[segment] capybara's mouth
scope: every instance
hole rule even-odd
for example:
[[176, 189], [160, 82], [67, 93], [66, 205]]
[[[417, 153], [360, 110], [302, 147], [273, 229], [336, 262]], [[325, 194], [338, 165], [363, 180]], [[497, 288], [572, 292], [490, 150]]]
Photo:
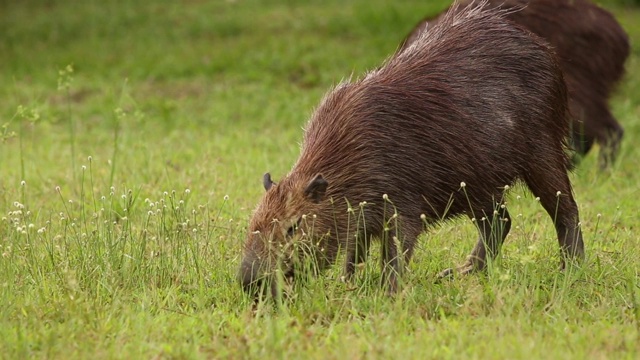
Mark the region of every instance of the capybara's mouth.
[[294, 278], [294, 270], [295, 269], [291, 268], [285, 271], [283, 275], [285, 280], [288, 282], [292, 282]]

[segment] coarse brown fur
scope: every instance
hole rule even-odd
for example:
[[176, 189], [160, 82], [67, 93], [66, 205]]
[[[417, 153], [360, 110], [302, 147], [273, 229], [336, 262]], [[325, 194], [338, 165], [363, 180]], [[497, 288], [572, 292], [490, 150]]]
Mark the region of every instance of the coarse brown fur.
[[267, 279], [272, 279], [278, 266], [286, 277], [294, 274], [296, 252], [303, 247], [321, 269], [334, 263], [340, 250], [347, 251], [346, 276], [353, 274], [356, 264], [365, 260], [371, 239], [381, 239], [383, 276], [390, 292], [396, 291], [398, 275], [411, 257], [418, 237], [428, 226], [463, 214], [475, 219], [481, 236], [466, 264], [458, 269], [462, 274], [484, 268], [487, 257], [496, 255], [510, 227], [510, 217], [502, 202], [505, 186], [522, 179], [554, 220], [563, 258], [582, 257], [584, 252], [577, 208], [567, 174], [568, 159], [565, 138], [569, 133], [566, 90], [561, 71], [545, 41], [504, 20], [502, 12], [467, 8], [445, 18], [406, 49], [361, 79], [341, 84], [327, 94], [312, 116], [306, 128], [300, 156], [290, 172], [276, 185], [267, 174], [264, 181], [266, 191], [251, 220], [239, 273], [240, 280], [246, 290], [252, 292]]
[[[613, 116], [608, 106], [608, 100], [616, 85], [624, 75], [624, 64], [630, 52], [628, 36], [622, 27], [609, 12], [586, 0], [489, 0], [487, 6], [513, 10], [507, 14], [507, 18], [535, 33], [548, 41], [556, 51], [564, 74], [569, 96], [569, 107], [574, 119], [572, 145], [579, 154], [586, 155], [595, 142], [601, 146], [599, 161], [602, 168], [613, 163], [618, 152], [623, 135], [623, 128]], [[426, 29], [430, 28], [444, 17], [444, 13], [436, 17], [423, 19], [404, 40], [399, 51], [407, 47]], [[472, 3], [468, 0], [460, 3], [460, 10]]]

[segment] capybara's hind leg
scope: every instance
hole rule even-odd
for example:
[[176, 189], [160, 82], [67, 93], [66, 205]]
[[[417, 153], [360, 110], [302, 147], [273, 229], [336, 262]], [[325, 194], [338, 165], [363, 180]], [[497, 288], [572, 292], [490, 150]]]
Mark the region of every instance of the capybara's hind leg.
[[595, 140], [593, 136], [585, 133], [584, 129], [580, 128], [581, 129], [575, 129], [573, 133], [570, 140], [571, 146], [578, 156], [582, 157], [588, 153], [593, 146]]
[[448, 269], [441, 272], [438, 277], [442, 278], [454, 275], [454, 273], [464, 275], [478, 271], [484, 270], [488, 259], [493, 259], [497, 256], [504, 241], [511, 228], [511, 218], [504, 204], [497, 204], [497, 208], [493, 210], [491, 214], [481, 213], [476, 213], [475, 216], [469, 215], [477, 226], [479, 233], [479, 238], [475, 247], [464, 263], [455, 269]]
[[603, 139], [599, 139], [601, 146], [599, 157], [599, 165], [601, 169], [605, 169], [613, 164], [615, 161], [620, 148], [620, 146], [624, 133], [623, 128], [612, 117], [613, 124], [607, 129]]
[[591, 135], [585, 134], [583, 130], [577, 129], [579, 130], [574, 131], [570, 140], [570, 146], [574, 151], [572, 158], [572, 163], [575, 165], [579, 164], [584, 157], [590, 150], [595, 142], [595, 139]]
[[557, 162], [555, 167], [551, 167], [552, 164], [546, 164], [546, 167], [532, 166], [525, 176], [525, 181], [534, 195], [538, 197], [542, 205], [554, 222], [561, 251], [562, 259], [562, 266], [564, 267], [565, 261], [574, 259], [581, 260], [584, 256], [584, 245], [581, 231], [579, 223], [579, 217], [578, 208], [573, 196], [571, 186], [563, 160]]

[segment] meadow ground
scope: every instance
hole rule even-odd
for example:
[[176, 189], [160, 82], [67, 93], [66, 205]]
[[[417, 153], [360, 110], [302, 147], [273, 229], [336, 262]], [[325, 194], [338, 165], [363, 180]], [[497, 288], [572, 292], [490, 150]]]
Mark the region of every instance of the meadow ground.
[[277, 178], [285, 174], [297, 156], [304, 123], [324, 92], [339, 80], [380, 65], [419, 18], [447, 7], [444, 1], [304, 1], [280, 0], [148, 2], [0, 1], [0, 293], [0, 357], [9, 359], [32, 358], [477, 358], [637, 358], [640, 354], [640, 254], [638, 205], [640, 113], [640, 7], [607, 2], [632, 38], [634, 49], [627, 65], [628, 75], [612, 102], [614, 112], [627, 131], [618, 163], [606, 172], [597, 171], [596, 151], [590, 154], [572, 176], [581, 213], [587, 256], [583, 268], [559, 273], [557, 247], [551, 220], [527, 191], [517, 187], [508, 200], [515, 224], [500, 257], [487, 273], [434, 284], [436, 273], [463, 260], [475, 242], [475, 229], [467, 218], [445, 223], [423, 236], [400, 295], [391, 300], [377, 284], [379, 272], [373, 259], [351, 284], [341, 283], [335, 269], [301, 287], [288, 306], [277, 309], [265, 303], [254, 310], [235, 279], [248, 219], [263, 190], [260, 177], [268, 170]]

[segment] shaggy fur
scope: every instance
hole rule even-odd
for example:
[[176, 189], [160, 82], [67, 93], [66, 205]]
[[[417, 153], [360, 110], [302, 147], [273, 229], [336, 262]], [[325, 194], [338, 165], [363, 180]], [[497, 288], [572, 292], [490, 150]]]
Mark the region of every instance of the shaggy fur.
[[[601, 146], [599, 161], [602, 168], [612, 163], [617, 155], [623, 135], [623, 128], [612, 115], [608, 106], [608, 100], [613, 90], [624, 74], [624, 64], [630, 52], [630, 47], [628, 37], [624, 30], [610, 13], [587, 0], [489, 0], [486, 6], [512, 10], [507, 15], [508, 19], [524, 27], [547, 40], [557, 52], [567, 85], [569, 97], [569, 106], [574, 120], [572, 125], [573, 131], [572, 145], [579, 154], [586, 155], [595, 142]], [[415, 41], [425, 29], [429, 29], [446, 16], [442, 14], [433, 18], [426, 18], [417, 25], [404, 40], [399, 50], [402, 51]], [[468, 0], [463, 2], [458, 9], [463, 9], [472, 3]]]
[[504, 187], [522, 179], [555, 221], [558, 238], [564, 257], [583, 257], [583, 245], [578, 213], [567, 174], [568, 161], [564, 139], [569, 133], [566, 90], [560, 69], [544, 41], [505, 20], [503, 12], [468, 7], [450, 13], [429, 31], [425, 32], [403, 51], [390, 58], [383, 66], [357, 81], [342, 83], [326, 95], [307, 125], [300, 157], [288, 175], [276, 184], [265, 175], [266, 192], [251, 219], [239, 275], [245, 289], [252, 292], [263, 279], [271, 277], [280, 258], [285, 275], [293, 275], [295, 249], [303, 246], [321, 269], [332, 264], [340, 250], [347, 250], [346, 273], [350, 277], [356, 263], [364, 261], [372, 238], [382, 240], [382, 269], [390, 292], [396, 291], [398, 274], [411, 257], [418, 237], [430, 225], [462, 214], [477, 219], [480, 238], [468, 261], [459, 271], [463, 273], [483, 269], [487, 256], [495, 256], [510, 227], [510, 217], [502, 202]]

